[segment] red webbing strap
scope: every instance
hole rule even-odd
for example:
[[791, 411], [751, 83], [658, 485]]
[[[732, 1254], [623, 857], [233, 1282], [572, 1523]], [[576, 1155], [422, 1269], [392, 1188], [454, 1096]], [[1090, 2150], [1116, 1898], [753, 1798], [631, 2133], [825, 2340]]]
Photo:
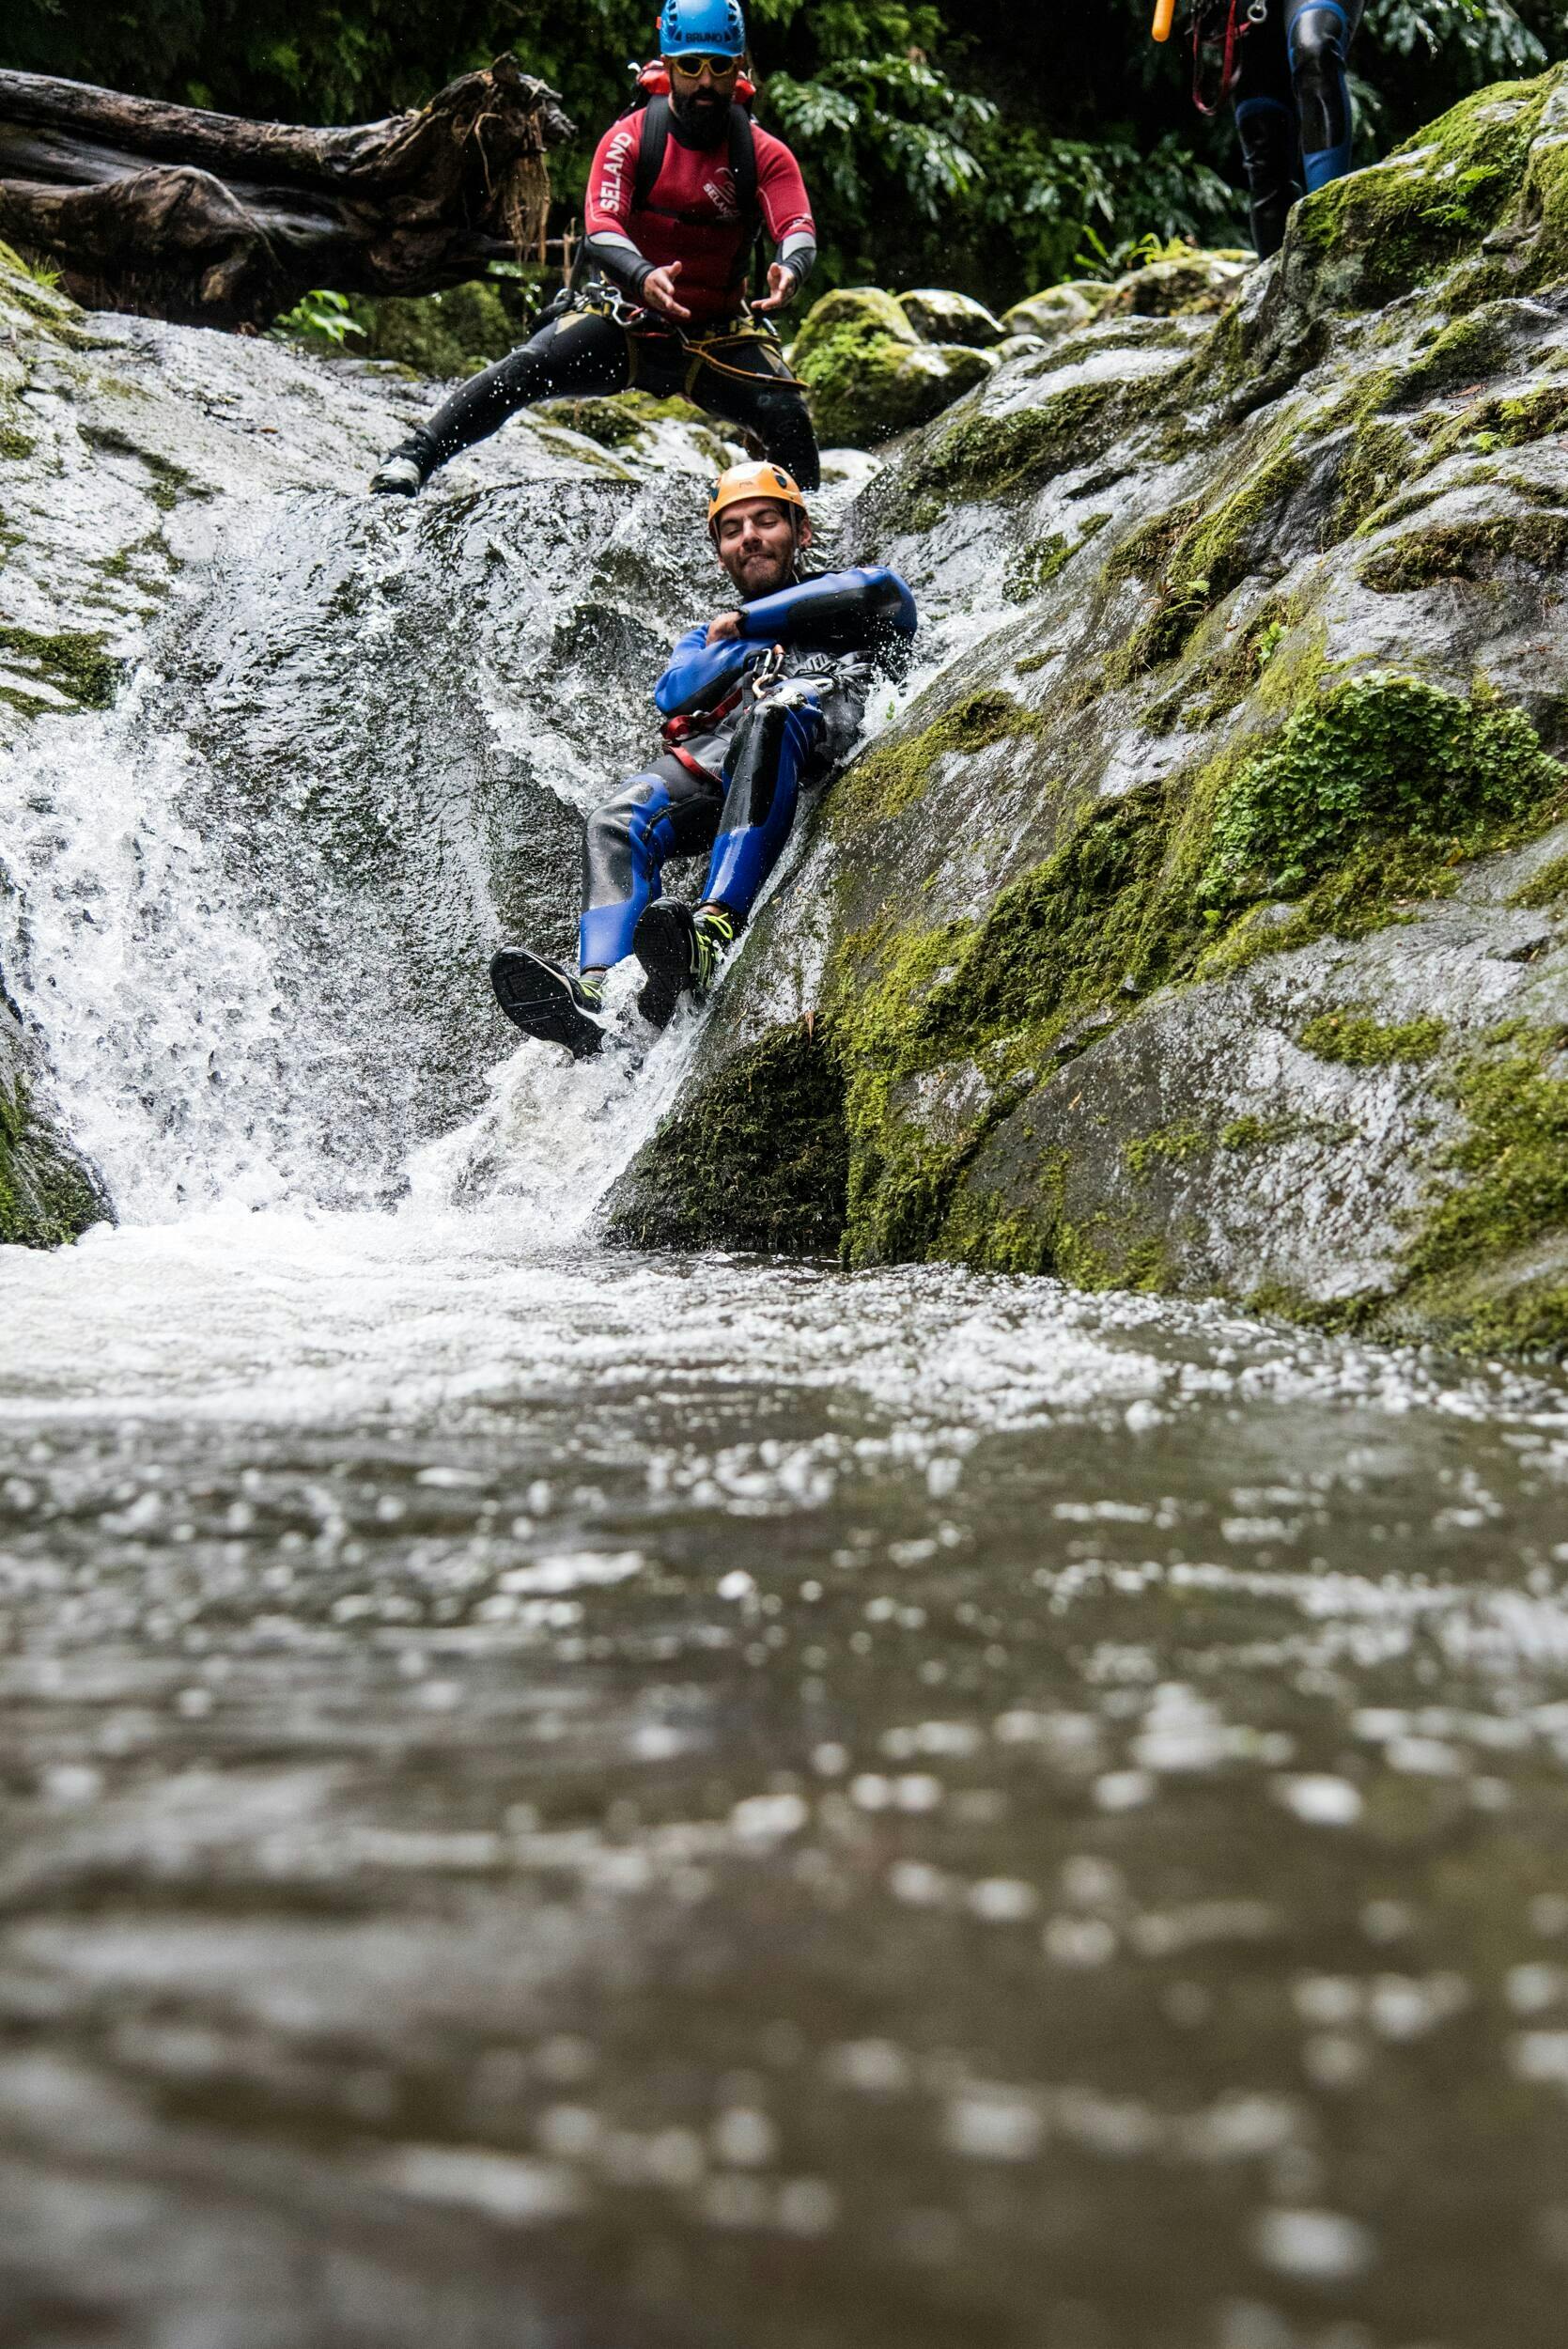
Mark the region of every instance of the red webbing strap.
[[[1240, 40], [1250, 28], [1250, 23], [1237, 24], [1239, 0], [1228, 0], [1222, 42], [1209, 42], [1203, 37], [1204, 12], [1201, 7], [1195, 14], [1193, 23], [1193, 73], [1192, 95], [1195, 107], [1203, 116], [1211, 117], [1218, 114], [1234, 86], [1238, 70], [1236, 53]], [[1202, 59], [1203, 48], [1217, 45], [1222, 49], [1222, 65], [1218, 91], [1211, 103], [1204, 96], [1202, 78]]]

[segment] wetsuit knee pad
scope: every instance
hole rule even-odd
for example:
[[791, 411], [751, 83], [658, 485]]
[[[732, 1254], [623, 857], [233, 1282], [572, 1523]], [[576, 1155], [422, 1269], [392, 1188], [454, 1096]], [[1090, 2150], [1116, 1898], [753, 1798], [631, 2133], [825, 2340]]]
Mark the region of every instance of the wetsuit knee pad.
[[1351, 108], [1345, 69], [1353, 25], [1347, 13], [1333, 0], [1308, 0], [1289, 23], [1289, 54], [1308, 190], [1315, 189], [1349, 170], [1352, 134]]
[[810, 493], [820, 488], [820, 459], [815, 431], [803, 395], [784, 386], [760, 392], [752, 404], [751, 426], [762, 441], [767, 457], [788, 472], [802, 490]]
[[1271, 97], [1242, 100], [1235, 107], [1235, 119], [1245, 169], [1253, 191], [1290, 182], [1296, 141], [1296, 126], [1293, 110]]
[[631, 778], [615, 799], [591, 812], [582, 839], [582, 913], [580, 941], [583, 966], [608, 967], [630, 952], [630, 933], [638, 914], [657, 891], [665, 848], [658, 828], [666, 820], [671, 803], [669, 792], [657, 775], [645, 774]]

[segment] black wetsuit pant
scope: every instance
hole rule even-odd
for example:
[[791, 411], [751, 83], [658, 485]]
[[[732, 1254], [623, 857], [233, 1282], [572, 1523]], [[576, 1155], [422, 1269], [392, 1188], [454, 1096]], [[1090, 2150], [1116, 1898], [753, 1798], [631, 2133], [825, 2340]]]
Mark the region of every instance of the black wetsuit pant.
[[1351, 167], [1353, 120], [1345, 64], [1363, 12], [1363, 0], [1268, 0], [1266, 20], [1248, 30], [1240, 41], [1234, 107], [1249, 187], [1253, 240], [1261, 258], [1276, 252], [1283, 238], [1287, 213], [1293, 201], [1345, 174]]
[[789, 382], [778, 346], [752, 335], [711, 339], [709, 357], [701, 342], [687, 343], [672, 332], [631, 330], [601, 312], [572, 311], [546, 325], [509, 356], [465, 381], [396, 453], [411, 456], [425, 474], [493, 432], [519, 409], [543, 400], [613, 395], [634, 388], [661, 398], [683, 394], [712, 415], [755, 434], [768, 459], [783, 466], [808, 492], [819, 487], [820, 470], [816, 442], [802, 393]]

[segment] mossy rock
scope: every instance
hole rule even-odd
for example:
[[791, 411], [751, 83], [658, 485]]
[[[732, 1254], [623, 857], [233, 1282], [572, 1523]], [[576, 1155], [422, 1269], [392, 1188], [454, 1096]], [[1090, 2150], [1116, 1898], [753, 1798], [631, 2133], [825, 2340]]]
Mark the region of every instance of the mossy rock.
[[693, 1103], [669, 1116], [612, 1192], [608, 1230], [612, 1239], [636, 1246], [702, 1248], [719, 1245], [800, 1256], [834, 1253], [845, 1221], [847, 1166], [843, 1077], [823, 1024], [805, 1021], [774, 1029], [731, 1060]]
[[1097, 307], [1080, 288], [1066, 284], [1046, 289], [1011, 306], [1002, 315], [1001, 323], [1009, 334], [1033, 336], [1049, 342], [1091, 322], [1097, 314]]
[[838, 347], [846, 338], [868, 340], [878, 336], [914, 346], [920, 338], [895, 297], [877, 288], [840, 288], [816, 301], [802, 320], [789, 355], [797, 370], [823, 347]]
[[539, 421], [573, 430], [612, 450], [634, 445], [656, 423], [666, 419], [698, 428], [706, 427], [706, 412], [679, 396], [661, 399], [635, 391], [613, 396], [554, 400], [541, 404], [533, 412]]
[[960, 345], [906, 345], [887, 337], [846, 335], [841, 341], [822, 343], [796, 369], [805, 382], [816, 432], [823, 444], [867, 448], [930, 420], [984, 380], [996, 365], [989, 352]]
[[20, 1064], [20, 1037], [11, 1015], [0, 1004], [0, 1243], [47, 1249], [69, 1242], [109, 1214], [106, 1199], [88, 1170], [37, 1114]]
[[1215, 315], [1236, 294], [1253, 264], [1249, 257], [1195, 249], [1180, 257], [1157, 261], [1125, 275], [1106, 290], [1110, 298], [1100, 306], [1100, 316], [1126, 314], [1144, 318]]
[[[1533, 140], [1559, 76], [1550, 72], [1534, 81], [1493, 86], [1467, 99], [1378, 164], [1354, 173], [1308, 196], [1293, 216], [1286, 255], [1287, 275], [1299, 269], [1315, 277], [1329, 304], [1354, 309], [1374, 309], [1414, 288], [1481, 243], [1520, 194]], [[1568, 207], [1561, 226], [1568, 232]]]
[[908, 290], [896, 297], [898, 304], [922, 341], [989, 349], [1002, 342], [1008, 330], [989, 309], [970, 296], [945, 289], [921, 288]]

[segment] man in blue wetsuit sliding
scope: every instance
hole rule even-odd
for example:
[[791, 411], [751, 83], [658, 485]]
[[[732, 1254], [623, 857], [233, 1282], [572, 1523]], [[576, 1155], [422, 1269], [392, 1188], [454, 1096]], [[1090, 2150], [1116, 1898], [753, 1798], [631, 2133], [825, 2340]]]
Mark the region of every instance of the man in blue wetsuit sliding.
[[1310, 194], [1350, 171], [1354, 117], [1346, 76], [1347, 56], [1363, 14], [1363, 0], [1260, 0], [1266, 12], [1247, 22], [1234, 46], [1234, 110], [1247, 178], [1253, 241], [1261, 260], [1281, 244], [1289, 208], [1304, 192]]
[[[602, 991], [609, 969], [634, 953], [645, 973], [637, 1006], [655, 1028], [667, 1025], [683, 991], [702, 998], [789, 837], [801, 790], [823, 782], [853, 744], [875, 677], [901, 672], [917, 622], [913, 597], [895, 572], [872, 567], [808, 576], [801, 568], [813, 537], [804, 496], [789, 474], [768, 462], [734, 467], [720, 478], [708, 508], [708, 527], [721, 567], [739, 593], [739, 605], [683, 634], [655, 689], [665, 751], [588, 818], [577, 972], [522, 947], [505, 947], [492, 959], [491, 979], [500, 1006], [520, 1029], [585, 1059], [599, 1050], [607, 1030]], [[665, 859], [706, 851], [711, 858], [696, 909], [660, 894]]]

